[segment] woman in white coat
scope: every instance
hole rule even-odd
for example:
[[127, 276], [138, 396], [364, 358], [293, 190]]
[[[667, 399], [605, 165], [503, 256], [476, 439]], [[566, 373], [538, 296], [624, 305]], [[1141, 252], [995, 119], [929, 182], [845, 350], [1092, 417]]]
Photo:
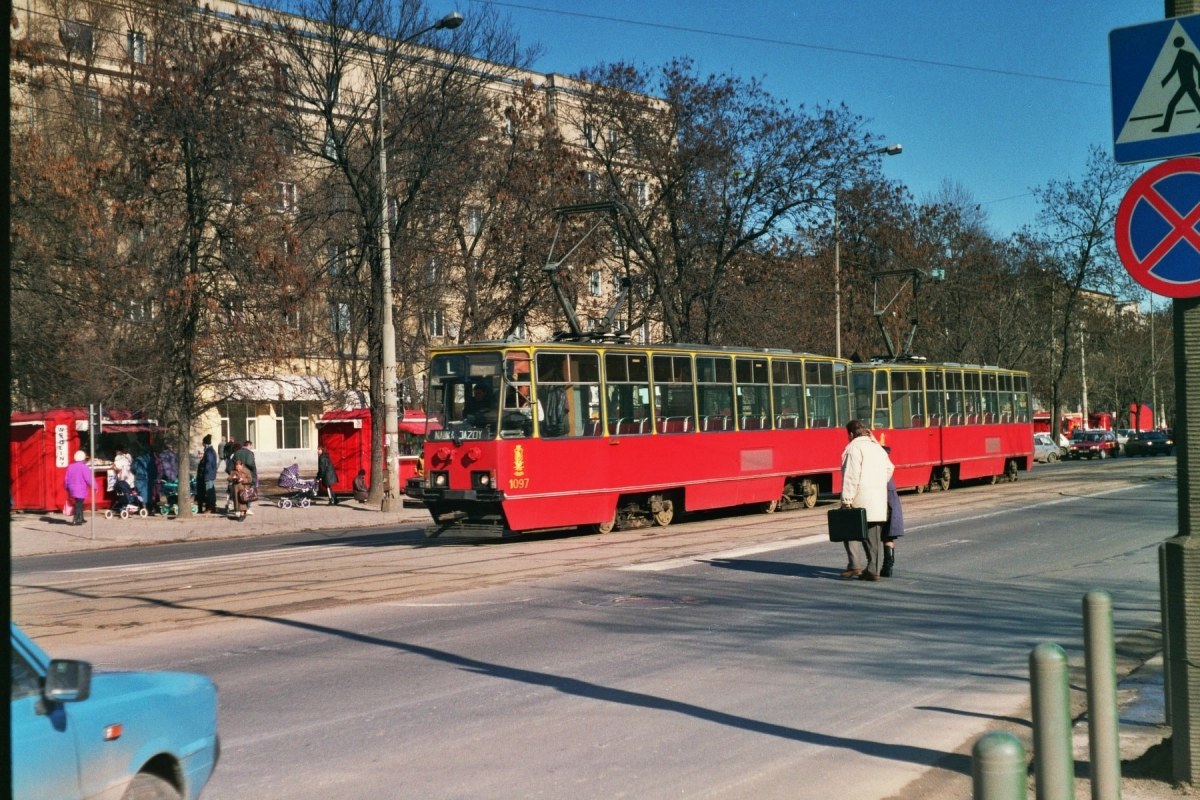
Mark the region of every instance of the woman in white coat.
[[865, 566], [859, 566], [856, 551], [846, 542], [850, 563], [843, 577], [852, 577], [856, 575], [862, 580], [879, 581], [883, 549], [881, 540], [882, 528], [888, 519], [888, 504], [887, 485], [892, 476], [894, 468], [882, 446], [874, 439], [865, 424], [859, 420], [852, 420], [846, 427], [850, 441], [842, 454], [842, 507], [866, 509], [868, 537], [862, 544], [865, 554]]

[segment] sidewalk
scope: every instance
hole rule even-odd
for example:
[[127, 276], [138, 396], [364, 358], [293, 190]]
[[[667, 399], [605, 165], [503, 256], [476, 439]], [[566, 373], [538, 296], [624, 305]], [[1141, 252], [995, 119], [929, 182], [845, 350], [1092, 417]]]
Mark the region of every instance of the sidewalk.
[[431, 521], [426, 509], [401, 509], [384, 514], [375, 507], [344, 499], [340, 505], [331, 507], [321, 502], [304, 509], [297, 507], [282, 510], [265, 498], [254, 505], [253, 514], [241, 521], [218, 514], [175, 519], [156, 516], [105, 520], [101, 511], [96, 514], [93, 540], [91, 513], [89, 509], [84, 526], [71, 526], [69, 518], [60, 513], [38, 514], [15, 513], [11, 515], [11, 556], [15, 558], [26, 556], [202, 540], [260, 536], [304, 531], [388, 526], [423, 527]]

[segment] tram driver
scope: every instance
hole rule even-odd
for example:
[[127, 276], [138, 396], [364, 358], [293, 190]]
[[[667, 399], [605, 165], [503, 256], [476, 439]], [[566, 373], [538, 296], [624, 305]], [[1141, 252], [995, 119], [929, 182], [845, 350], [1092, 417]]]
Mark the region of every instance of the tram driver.
[[463, 419], [478, 429], [494, 428], [497, 415], [497, 411], [490, 387], [483, 383], [473, 384], [471, 397], [467, 398], [464, 408]]

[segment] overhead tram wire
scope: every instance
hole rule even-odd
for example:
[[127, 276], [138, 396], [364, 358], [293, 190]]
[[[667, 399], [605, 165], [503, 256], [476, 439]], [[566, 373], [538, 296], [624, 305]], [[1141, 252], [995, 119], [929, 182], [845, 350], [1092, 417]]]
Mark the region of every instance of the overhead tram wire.
[[909, 57], [763, 37], [621, 18], [581, 12], [567, 11], [493, 0], [477, 0], [482, 4], [514, 9], [664, 30], [733, 39], [737, 40], [888, 60], [930, 66], [1037, 80], [1109, 89], [1109, 84], [1054, 76]]

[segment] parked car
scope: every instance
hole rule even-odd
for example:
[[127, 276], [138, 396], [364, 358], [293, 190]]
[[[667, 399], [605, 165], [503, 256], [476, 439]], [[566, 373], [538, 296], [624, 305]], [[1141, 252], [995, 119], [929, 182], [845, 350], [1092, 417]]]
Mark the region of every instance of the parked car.
[[1112, 431], [1104, 430], [1076, 430], [1072, 435], [1068, 449], [1068, 457], [1074, 459], [1089, 458], [1105, 458], [1118, 455], [1120, 451], [1120, 447]]
[[1125, 444], [1125, 455], [1130, 456], [1138, 455], [1142, 456], [1153, 455], [1171, 455], [1174, 450], [1173, 440], [1169, 439], [1165, 432], [1157, 431], [1139, 432]]
[[1131, 429], [1116, 429], [1115, 433], [1118, 443], [1123, 447], [1131, 436], [1133, 436], [1138, 432]]
[[95, 797], [164, 800], [175, 798], [196, 800], [209, 778], [219, 757], [216, 687], [208, 677], [194, 674], [161, 672], [95, 672], [87, 661], [51, 659], [14, 624], [9, 623], [12, 652], [11, 705], [13, 788], [15, 800], [91, 798]]
[[1034, 435], [1034, 457], [1035, 461], [1050, 463], [1058, 461], [1063, 456], [1062, 449], [1059, 445], [1055, 443], [1052, 436], [1047, 433], [1039, 433]]

